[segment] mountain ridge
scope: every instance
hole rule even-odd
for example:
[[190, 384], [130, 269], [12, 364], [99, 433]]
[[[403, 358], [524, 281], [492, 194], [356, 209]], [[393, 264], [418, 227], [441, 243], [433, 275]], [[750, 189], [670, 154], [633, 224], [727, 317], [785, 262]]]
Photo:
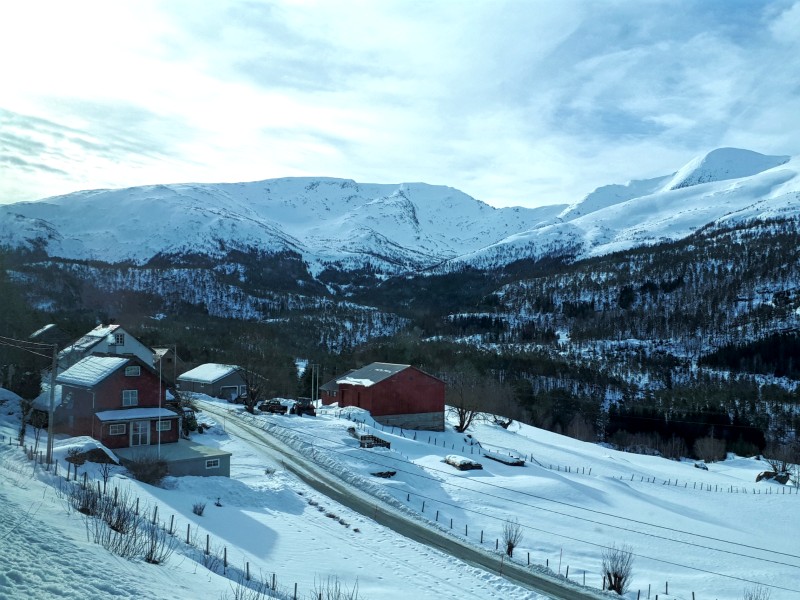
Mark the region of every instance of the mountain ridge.
[[784, 156], [767, 156], [747, 150], [721, 148], [694, 159], [671, 175], [599, 187], [575, 204], [526, 208], [495, 208], [451, 187], [420, 183], [376, 184], [326, 177], [283, 178], [244, 183], [152, 185], [115, 190], [90, 190], [34, 201], [0, 206], [0, 244], [13, 248], [41, 249], [54, 258], [144, 265], [158, 257], [202, 254], [222, 260], [231, 250], [264, 254], [296, 253], [314, 277], [329, 269], [347, 272], [367, 268], [382, 277], [439, 268], [497, 268], [521, 258], [541, 258], [548, 255], [592, 256], [684, 237], [712, 223], [795, 214], [800, 210], [800, 159]]

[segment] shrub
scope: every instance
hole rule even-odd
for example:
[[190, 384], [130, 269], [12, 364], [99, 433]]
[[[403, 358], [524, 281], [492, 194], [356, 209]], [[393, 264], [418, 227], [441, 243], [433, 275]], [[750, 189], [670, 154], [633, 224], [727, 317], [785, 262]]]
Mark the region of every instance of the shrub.
[[770, 590], [762, 586], [755, 585], [754, 587], [744, 590], [742, 598], [744, 600], [769, 600], [771, 595]]
[[204, 512], [205, 506], [206, 508], [206, 503], [200, 502], [195, 502], [192, 509], [193, 513], [199, 516], [202, 516]]
[[168, 473], [167, 462], [151, 454], [145, 454], [135, 457], [126, 464], [127, 469], [136, 480], [153, 485], [158, 485]]
[[614, 546], [604, 549], [602, 553], [602, 573], [608, 589], [622, 595], [628, 590], [632, 575], [633, 555], [629, 546], [624, 545], [618, 548]]
[[521, 542], [523, 538], [522, 528], [518, 521], [515, 520], [514, 522], [506, 521], [503, 526], [503, 541], [506, 553], [509, 557], [513, 557], [513, 551]]

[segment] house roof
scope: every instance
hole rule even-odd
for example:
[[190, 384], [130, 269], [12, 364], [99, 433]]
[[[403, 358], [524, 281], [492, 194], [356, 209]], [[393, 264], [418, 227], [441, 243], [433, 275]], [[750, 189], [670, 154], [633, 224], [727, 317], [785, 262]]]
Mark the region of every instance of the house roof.
[[88, 333], [81, 337], [77, 341], [63, 349], [59, 354], [60, 357], [65, 356], [74, 352], [85, 353], [120, 328], [119, 324], [113, 324], [109, 325], [101, 325], [96, 327]]
[[91, 355], [82, 359], [74, 365], [59, 375], [56, 380], [59, 383], [87, 387], [97, 384], [127, 363], [130, 358], [119, 356], [111, 356]]
[[[32, 406], [35, 409], [43, 411], [49, 411], [50, 407], [50, 390], [48, 385], [47, 388], [34, 399]], [[55, 385], [54, 406], [57, 407], [61, 404], [62, 398], [62, 385]]]
[[369, 387], [394, 375], [406, 369], [410, 368], [410, 365], [377, 362], [355, 370], [335, 380], [337, 384], [361, 385], [359, 386]]
[[211, 384], [225, 377], [239, 369], [237, 365], [231, 365], [212, 363], [206, 363], [188, 371], [179, 376], [178, 380], [198, 382]]
[[95, 416], [102, 422], [115, 421], [129, 421], [133, 420], [178, 418], [180, 416], [173, 411], [163, 408], [152, 407], [154, 408], [134, 408], [96, 412]]

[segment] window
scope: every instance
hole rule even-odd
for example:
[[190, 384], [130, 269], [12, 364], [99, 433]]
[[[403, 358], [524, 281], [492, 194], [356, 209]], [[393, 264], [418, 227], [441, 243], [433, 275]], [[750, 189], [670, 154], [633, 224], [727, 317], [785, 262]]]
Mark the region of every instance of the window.
[[157, 431], [167, 431], [171, 430], [172, 422], [172, 420], [161, 420], [157, 422]]
[[206, 461], [206, 468], [208, 469], [212, 469], [219, 468], [220, 466], [220, 460], [218, 459], [209, 459], [207, 460]]
[[109, 426], [109, 435], [124, 435], [126, 432], [126, 424], [113, 424]]
[[125, 369], [125, 376], [140, 376], [141, 372], [141, 370], [140, 366], [127, 366]]
[[125, 407], [138, 405], [138, 390], [123, 390], [122, 395], [122, 403]]
[[125, 335], [120, 333], [114, 335], [114, 344], [117, 345], [124, 345], [125, 343]]

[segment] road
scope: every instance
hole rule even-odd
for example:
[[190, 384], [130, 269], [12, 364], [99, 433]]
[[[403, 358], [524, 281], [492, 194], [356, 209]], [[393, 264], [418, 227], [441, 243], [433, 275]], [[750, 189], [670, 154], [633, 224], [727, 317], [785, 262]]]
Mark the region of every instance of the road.
[[215, 405], [199, 401], [204, 410], [224, 421], [226, 431], [242, 439], [257, 443], [274, 459], [312, 488], [335, 501], [407, 538], [432, 547], [482, 569], [505, 578], [515, 584], [546, 595], [554, 600], [595, 600], [613, 597], [603, 593], [568, 587], [555, 578], [550, 578], [531, 571], [522, 566], [499, 559], [496, 555], [466, 544], [460, 540], [403, 515], [374, 497], [365, 495], [359, 490], [344, 482], [328, 471], [315, 465], [306, 458], [265, 431], [247, 423]]

